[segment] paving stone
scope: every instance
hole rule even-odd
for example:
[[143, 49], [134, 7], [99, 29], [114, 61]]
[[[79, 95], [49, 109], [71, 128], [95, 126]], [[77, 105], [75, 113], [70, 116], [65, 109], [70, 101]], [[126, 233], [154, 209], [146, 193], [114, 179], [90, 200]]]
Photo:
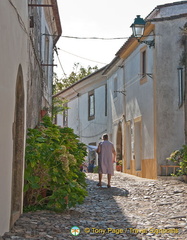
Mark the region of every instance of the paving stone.
[[[145, 179], [118, 172], [115, 172], [115, 176], [112, 179], [111, 183], [112, 187], [110, 189], [106, 188], [107, 182], [107, 176], [103, 174], [103, 187], [97, 187], [98, 175], [93, 173], [87, 173], [88, 190], [89, 194], [85, 199], [84, 203], [61, 213], [61, 214], [48, 211], [39, 211], [32, 213], [24, 213], [17, 221], [11, 231], [5, 234], [0, 240], [9, 240], [13, 239], [26, 240], [47, 240], [51, 239], [55, 240], [72, 239], [80, 240], [87, 239], [126, 239], [135, 240], [139, 239], [150, 240], [161, 240], [172, 239], [187, 240], [187, 184], [178, 180], [163, 179], [155, 180]], [[70, 229], [74, 226], [78, 226], [81, 231], [79, 236], [71, 236]], [[160, 233], [159, 231], [173, 230], [177, 233], [170, 232]], [[124, 230], [122, 233], [116, 232], [120, 229]]]

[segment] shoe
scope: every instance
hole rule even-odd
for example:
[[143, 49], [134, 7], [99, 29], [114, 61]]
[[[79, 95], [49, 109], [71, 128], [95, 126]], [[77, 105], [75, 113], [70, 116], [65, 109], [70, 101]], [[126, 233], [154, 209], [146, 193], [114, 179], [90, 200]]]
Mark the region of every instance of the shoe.
[[111, 188], [111, 185], [107, 185], [107, 188]]
[[101, 183], [98, 183], [97, 186], [102, 186]]

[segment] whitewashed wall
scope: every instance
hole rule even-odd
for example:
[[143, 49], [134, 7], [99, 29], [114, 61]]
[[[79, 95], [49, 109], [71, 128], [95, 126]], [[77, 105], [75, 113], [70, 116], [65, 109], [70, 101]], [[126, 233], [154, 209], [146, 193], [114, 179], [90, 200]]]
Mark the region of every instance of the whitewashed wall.
[[[51, 27], [49, 26], [51, 23], [50, 16], [49, 18], [49, 13], [45, 8], [41, 8], [41, 20], [42, 18], [41, 25], [41, 57], [42, 63], [46, 64], [45, 59], [45, 41], [46, 35], [45, 37], [46, 29], [49, 36], [48, 35], [49, 42], [49, 57], [48, 64], [53, 64], [53, 49], [54, 45], [53, 38], [53, 33]], [[53, 71], [53, 67], [51, 66], [46, 66], [42, 69], [47, 68], [48, 76], [45, 75], [44, 77], [45, 81], [44, 80], [45, 88], [44, 95], [49, 104], [50, 105], [51, 105], [52, 87]]]
[[79, 127], [80, 129], [79, 113], [80, 109], [79, 111], [79, 98], [76, 98], [74, 99], [68, 103], [68, 127], [73, 126], [73, 127], [75, 134], [79, 135], [80, 134], [80, 130]]
[[[71, 89], [71, 87], [60, 94], [59, 97], [64, 98], [68, 100], [68, 127], [73, 128], [75, 133], [79, 136], [81, 141], [86, 144], [94, 143], [98, 144], [102, 135], [107, 132], [107, 122], [108, 116], [105, 116], [105, 93], [106, 77], [102, 76], [100, 70], [99, 73], [96, 73], [75, 84]], [[88, 120], [88, 93], [94, 90], [95, 100], [95, 118], [91, 120]], [[57, 124], [63, 127], [62, 117], [57, 116]]]
[[[0, 118], [0, 184], [0, 205], [1, 203], [0, 212], [0, 235], [9, 230], [11, 207], [12, 173], [13, 149], [13, 128], [15, 105], [15, 96], [16, 82], [18, 71], [19, 64], [22, 66], [23, 74], [25, 97], [25, 107], [26, 105], [26, 86], [28, 65], [27, 48], [27, 35], [23, 30], [18, 20], [17, 14], [14, 9], [8, 1], [0, 1], [0, 53], [1, 51], [0, 60], [0, 70], [1, 74], [0, 79], [0, 107], [1, 111]], [[19, 13], [25, 25], [28, 26], [28, 16], [27, 1], [17, 0], [16, 1], [12, 1]]]
[[184, 106], [178, 108], [178, 101], [179, 97], [178, 92], [179, 85], [178, 84], [178, 74], [177, 69], [180, 64], [180, 57], [182, 54], [183, 49], [182, 49], [180, 41], [181, 37], [181, 32], [180, 27], [182, 28], [186, 22], [185, 18], [181, 19], [176, 19], [172, 21], [161, 22], [157, 23], [156, 31], [155, 31], [157, 43], [155, 54], [156, 64], [155, 63], [156, 80], [156, 99], [157, 113], [156, 118], [157, 126], [157, 154], [158, 162], [163, 162], [169, 156], [171, 152], [179, 148], [181, 148], [185, 141], [184, 136]]
[[[111, 140], [115, 141], [116, 132], [115, 134], [113, 130], [112, 130], [119, 121], [123, 118], [124, 110], [124, 100], [125, 96], [120, 92], [118, 91], [123, 91], [124, 89], [124, 78], [123, 76], [124, 68], [119, 68], [118, 65], [120, 65], [120, 63], [118, 63], [116, 68], [116, 66], [114, 66], [114, 70], [115, 69], [113, 72], [109, 73], [107, 82], [108, 90], [108, 122], [107, 120], [109, 134], [112, 134], [113, 138]], [[115, 79], [117, 79], [117, 91], [119, 92], [115, 93], [114, 91], [116, 90], [114, 86], [114, 81], [116, 81]], [[114, 97], [115, 95], [116, 93], [116, 97]]]
[[94, 142], [99, 143], [103, 133], [107, 132], [106, 124], [107, 118], [107, 116], [105, 116], [105, 85], [94, 90], [95, 94], [95, 117], [94, 119], [89, 121], [88, 118], [88, 93], [84, 94], [80, 100], [80, 107], [79, 105], [80, 113], [80, 130], [81, 128], [80, 135], [81, 139], [84, 143], [88, 144]]
[[[140, 84], [141, 77], [140, 72], [140, 49], [145, 46], [140, 45], [125, 61], [124, 66], [125, 64], [125, 79], [126, 101], [126, 121], [132, 121], [132, 133], [134, 136], [134, 120], [139, 117], [143, 118], [142, 119], [142, 159], [150, 159], [154, 158], [154, 108], [153, 101], [154, 95], [153, 88], [153, 81], [154, 81], [151, 77], [147, 76], [147, 80], [144, 84]], [[153, 73], [153, 53], [154, 49], [146, 47], [147, 55], [147, 73]], [[133, 145], [132, 148], [133, 150]]]

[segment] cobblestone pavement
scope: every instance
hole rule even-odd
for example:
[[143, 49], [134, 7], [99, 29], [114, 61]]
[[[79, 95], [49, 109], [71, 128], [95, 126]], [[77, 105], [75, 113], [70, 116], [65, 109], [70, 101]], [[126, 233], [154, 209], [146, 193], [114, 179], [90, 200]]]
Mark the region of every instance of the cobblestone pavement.
[[[106, 188], [107, 180], [106, 175], [103, 176], [103, 187], [96, 187], [98, 177], [97, 174], [88, 173], [87, 178], [89, 195], [85, 200], [84, 204], [80, 205], [75, 208], [72, 208], [61, 214], [52, 212], [42, 211], [31, 213], [24, 213], [16, 223], [11, 232], [5, 234], [2, 238], [4, 240], [16, 239], [39, 240], [48, 240], [52, 239], [56, 240], [81, 239], [105, 239], [109, 240], [118, 239], [128, 239], [133, 240], [140, 239], [144, 240], [151, 239], [161, 240], [166, 239], [172, 239], [187, 240], [187, 185], [183, 182], [175, 180], [151, 180], [135, 177], [127, 174], [116, 172], [111, 182], [112, 188]], [[70, 230], [74, 226], [80, 227], [80, 234], [76, 236], [71, 235]]]

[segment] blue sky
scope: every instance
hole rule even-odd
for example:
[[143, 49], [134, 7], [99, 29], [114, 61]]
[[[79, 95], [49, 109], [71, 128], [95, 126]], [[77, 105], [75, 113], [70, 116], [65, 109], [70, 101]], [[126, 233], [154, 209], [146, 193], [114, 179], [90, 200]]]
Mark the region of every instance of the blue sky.
[[[113, 38], [122, 37], [129, 37], [131, 34], [131, 30], [130, 26], [137, 14], [144, 18], [158, 5], [169, 3], [174, 1], [164, 0], [130, 0], [132, 1], [119, 0], [57, 0], [58, 4], [62, 28], [62, 36], [83, 37]], [[99, 68], [109, 63], [115, 56], [115, 54], [120, 48], [126, 40], [125, 39], [115, 40], [88, 40], [74, 39], [61, 37], [57, 43], [59, 57], [63, 70], [62, 69], [57, 58], [55, 58], [55, 63], [59, 66], [53, 69], [57, 74], [59, 78], [63, 77], [63, 71], [69, 75], [73, 68], [73, 64], [79, 62], [83, 67], [87, 68], [88, 65], [93, 66], [97, 65]]]

